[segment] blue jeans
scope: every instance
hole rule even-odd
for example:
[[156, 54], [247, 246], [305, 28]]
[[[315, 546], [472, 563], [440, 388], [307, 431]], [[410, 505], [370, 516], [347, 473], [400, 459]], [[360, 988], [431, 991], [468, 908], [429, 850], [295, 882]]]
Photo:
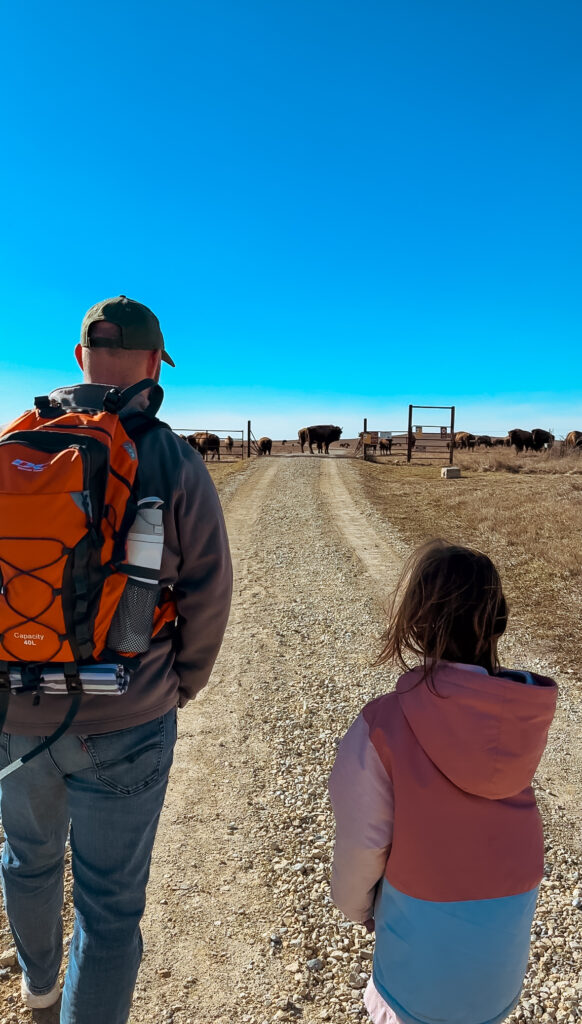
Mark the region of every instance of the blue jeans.
[[[84, 736], [65, 735], [48, 750], [6, 778], [1, 785], [0, 806], [5, 838], [2, 860], [3, 886], [6, 910], [18, 952], [19, 961], [30, 990], [38, 995], [50, 991], [57, 979], [63, 954], [62, 933], [63, 874], [65, 846], [70, 825], [75, 919], [61, 1006], [60, 1024], [126, 1024], [143, 949], [139, 923], [143, 914], [153, 844], [166, 789], [176, 736], [176, 709], [144, 725], [100, 735]], [[0, 764], [1, 768], [39, 743], [39, 737], [0, 734]]]

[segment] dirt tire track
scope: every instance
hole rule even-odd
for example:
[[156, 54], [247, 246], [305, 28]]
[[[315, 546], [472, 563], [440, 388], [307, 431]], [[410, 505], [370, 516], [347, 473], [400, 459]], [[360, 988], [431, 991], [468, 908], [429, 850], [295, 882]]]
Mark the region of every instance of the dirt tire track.
[[371, 578], [377, 596], [383, 607], [389, 594], [395, 588], [404, 559], [409, 551], [386, 520], [379, 521], [365, 501], [358, 502], [349, 484], [357, 485], [357, 477], [350, 478], [350, 465], [331, 458], [321, 462], [320, 490], [329, 507], [332, 520], [346, 543], [354, 552]]

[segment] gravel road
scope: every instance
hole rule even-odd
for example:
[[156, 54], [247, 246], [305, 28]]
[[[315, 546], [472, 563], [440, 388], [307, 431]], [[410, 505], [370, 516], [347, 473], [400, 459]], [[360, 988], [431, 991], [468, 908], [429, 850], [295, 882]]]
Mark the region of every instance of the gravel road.
[[[346, 922], [329, 901], [329, 869], [334, 831], [326, 787], [338, 740], [364, 703], [392, 686], [397, 673], [371, 667], [382, 626], [382, 609], [408, 549], [394, 529], [362, 500], [350, 462], [327, 457], [254, 460], [246, 470], [228, 478], [221, 489], [235, 566], [235, 599], [225, 642], [208, 688], [180, 714], [176, 758], [155, 849], [144, 928], [145, 952], [130, 1024], [268, 1024], [282, 1020], [345, 1022], [366, 1018], [361, 999], [371, 966], [373, 941], [362, 928]], [[572, 676], [562, 692], [559, 714], [539, 776], [538, 791], [546, 825], [547, 863], [534, 929], [531, 964], [520, 1006], [510, 1020], [582, 1021], [582, 908], [582, 860], [576, 810], [580, 806], [579, 701], [571, 696]], [[514, 637], [504, 651], [507, 664], [528, 662]], [[31, 1021], [14, 1000], [0, 1024]], [[17, 980], [12, 971], [4, 991], [15, 993]], [[49, 1023], [50, 1017], [39, 1014], [33, 1019]]]

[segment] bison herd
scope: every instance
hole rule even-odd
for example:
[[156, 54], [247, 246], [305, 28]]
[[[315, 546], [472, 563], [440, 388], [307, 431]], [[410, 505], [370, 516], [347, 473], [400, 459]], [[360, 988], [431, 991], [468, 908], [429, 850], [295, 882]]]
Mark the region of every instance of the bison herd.
[[[489, 435], [461, 431], [454, 433], [453, 448], [461, 450], [474, 450], [479, 448], [506, 447], [513, 447], [517, 453], [532, 451], [538, 452], [552, 448], [555, 439], [553, 434], [540, 428], [536, 428], [530, 431], [514, 427], [505, 438], [493, 438]], [[302, 454], [307, 444], [312, 455], [314, 444], [318, 453], [328, 454], [330, 444], [339, 440], [342, 434], [342, 428], [334, 425], [315, 425], [299, 429], [298, 434]], [[188, 436], [179, 435], [183, 439], [202, 455], [206, 461], [208, 457], [220, 459], [220, 451], [221, 439], [216, 434], [207, 432], [197, 432]], [[582, 450], [582, 431], [573, 430], [568, 433], [563, 443], [564, 450]], [[255, 444], [255, 450], [258, 455], [270, 455], [273, 443], [271, 438], [263, 436]], [[393, 438], [383, 438], [379, 440], [380, 454], [391, 454]], [[234, 442], [230, 435], [222, 440], [227, 453], [232, 453]], [[415, 436], [411, 435], [411, 446], [415, 446]], [[348, 443], [344, 442], [339, 447], [349, 447]]]
[[[536, 428], [530, 431], [519, 428], [513, 428], [505, 438], [492, 438], [488, 435], [477, 435], [464, 431], [455, 433], [453, 444], [454, 448], [472, 450], [482, 447], [489, 448], [498, 446], [513, 447], [517, 453], [532, 451], [537, 452], [550, 449], [554, 446], [555, 436], [547, 430]], [[564, 450], [582, 449], [582, 432], [573, 430], [568, 433], [563, 443]]]
[[[298, 436], [303, 454], [306, 443], [309, 447], [309, 451], [314, 454], [312, 445], [316, 445], [317, 452], [328, 454], [330, 444], [340, 439], [342, 432], [342, 428], [334, 425], [315, 425], [299, 429]], [[213, 460], [216, 456], [220, 461], [220, 438], [216, 434], [205, 432], [197, 432], [189, 436], [179, 435], [206, 459], [210, 456]], [[254, 443], [254, 450], [259, 455], [271, 455], [273, 441], [270, 437], [264, 436]], [[226, 449], [230, 453], [233, 447], [233, 439], [229, 436], [224, 442]]]

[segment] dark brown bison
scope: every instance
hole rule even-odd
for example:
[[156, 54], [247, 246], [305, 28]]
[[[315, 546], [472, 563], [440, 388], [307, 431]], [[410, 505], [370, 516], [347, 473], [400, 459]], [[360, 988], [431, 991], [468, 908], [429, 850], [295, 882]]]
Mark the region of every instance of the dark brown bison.
[[552, 448], [554, 441], [554, 435], [548, 431], [538, 428], [532, 429], [532, 446], [534, 451], [540, 451], [545, 448]]
[[572, 430], [566, 436], [564, 443], [567, 448], [573, 448], [577, 447], [582, 439], [582, 431]]
[[266, 436], [259, 438], [257, 443], [259, 455], [270, 455], [272, 446], [272, 439]]
[[229, 455], [232, 451], [234, 443], [233, 438], [229, 435], [228, 435], [225, 440], [225, 447]]
[[344, 448], [345, 449], [350, 447], [350, 443], [348, 442], [341, 442], [339, 446], [340, 448]]
[[313, 444], [317, 445], [318, 453], [324, 449], [327, 455], [329, 452], [329, 445], [340, 438], [342, 433], [342, 428], [332, 425], [316, 425], [300, 429], [298, 435], [301, 446], [301, 450], [303, 453], [305, 443], [308, 443], [311, 454], [313, 454]]
[[455, 432], [454, 443], [454, 447], [461, 449], [472, 449], [475, 447], [476, 439], [475, 435], [466, 431]]
[[380, 454], [391, 454], [392, 446], [392, 438], [380, 438], [379, 443], [380, 450]]
[[517, 428], [516, 428], [508, 432], [509, 442], [509, 446], [515, 447], [516, 453], [532, 450], [533, 444], [532, 432]]
[[501, 447], [506, 446], [507, 439], [505, 438], [495, 438], [492, 442], [493, 446], [497, 447]]
[[479, 447], [483, 446], [487, 448], [492, 447], [493, 443], [491, 437], [488, 435], [477, 435], [475, 441], [475, 447]]
[[220, 438], [216, 434], [205, 432], [197, 432], [193, 435], [189, 435], [187, 438], [188, 443], [203, 456], [204, 460], [207, 461], [208, 454], [211, 453], [211, 458], [214, 459], [216, 455], [220, 462]]

